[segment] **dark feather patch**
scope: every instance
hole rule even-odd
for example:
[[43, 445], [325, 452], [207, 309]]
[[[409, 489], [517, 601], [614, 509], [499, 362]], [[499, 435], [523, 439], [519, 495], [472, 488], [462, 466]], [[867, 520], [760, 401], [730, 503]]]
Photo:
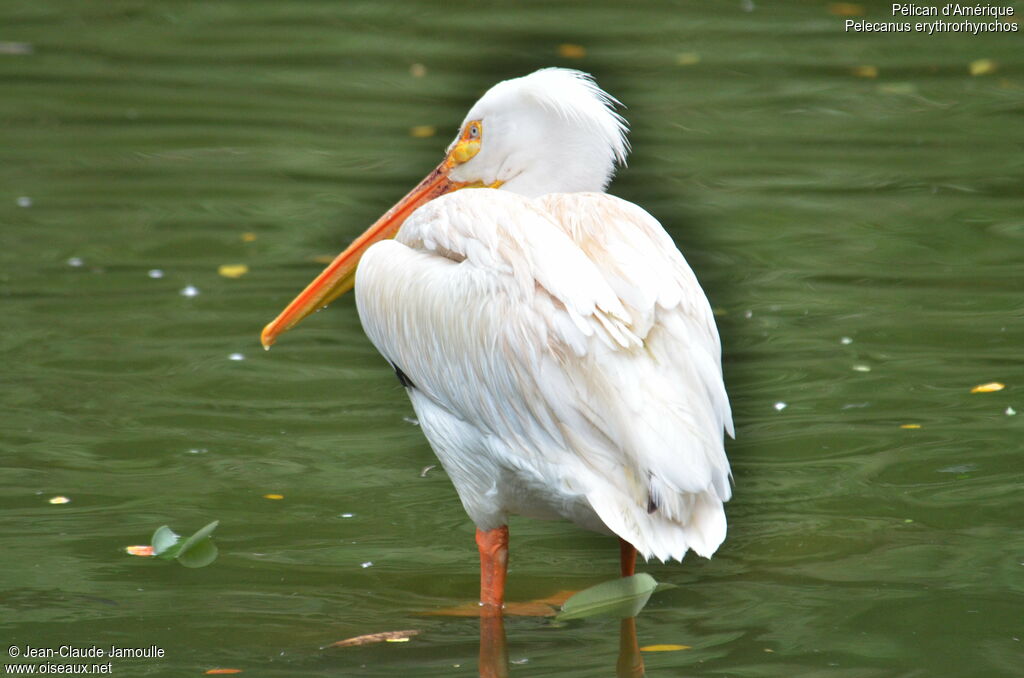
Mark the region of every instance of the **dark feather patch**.
[[408, 388], [415, 388], [415, 386], [409, 377], [396, 365], [392, 365], [395, 372], [396, 376], [403, 387]]
[[659, 507], [653, 496], [649, 495], [647, 506], [647, 510], [648, 514], [654, 513]]

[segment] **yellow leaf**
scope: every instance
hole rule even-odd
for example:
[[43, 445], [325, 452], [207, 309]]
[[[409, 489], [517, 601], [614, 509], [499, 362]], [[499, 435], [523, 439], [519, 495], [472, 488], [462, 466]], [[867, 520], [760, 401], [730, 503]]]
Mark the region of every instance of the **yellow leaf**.
[[218, 273], [222, 276], [228, 278], [238, 278], [246, 274], [249, 270], [247, 265], [243, 264], [226, 264], [219, 266]]
[[154, 556], [154, 548], [150, 545], [143, 546], [141, 545], [137, 545], [135, 546], [126, 546], [125, 551], [130, 555], [144, 557]]
[[920, 429], [922, 425], [918, 424], [904, 424], [899, 426], [902, 429]]
[[266, 499], [273, 500], [281, 500], [285, 497], [281, 494], [266, 494], [262, 496]]
[[838, 2], [828, 4], [828, 11], [832, 14], [838, 16], [861, 16], [865, 14], [865, 10], [863, 6], [856, 3]]
[[558, 55], [563, 58], [570, 59], [581, 59], [586, 57], [587, 51], [585, 47], [577, 44], [567, 43], [563, 43], [558, 46]]
[[970, 392], [973, 393], [987, 393], [1000, 391], [1004, 389], [1005, 385], [999, 382], [992, 382], [984, 384], [978, 385], [972, 388]]
[[55, 505], [58, 505], [70, 503], [70, 498], [63, 496], [56, 496], [49, 499], [48, 503]]
[[693, 52], [679, 53], [676, 58], [676, 64], [682, 66], [688, 66], [700, 63], [701, 59], [700, 54]]
[[254, 242], [257, 238], [257, 234], [250, 232], [246, 232], [241, 235], [241, 240], [244, 242]]
[[969, 64], [969, 71], [972, 76], [988, 75], [994, 73], [998, 70], [998, 65], [996, 61], [987, 58], [973, 61]]
[[409, 135], [415, 138], [428, 138], [434, 136], [436, 133], [436, 127], [429, 125], [421, 125], [410, 128]]
[[852, 74], [857, 77], [864, 78], [877, 78], [879, 74], [878, 68], [872, 65], [860, 65], [862, 66], [857, 66], [852, 69]]
[[692, 647], [687, 645], [671, 644], [656, 644], [645, 646], [640, 648], [640, 651], [647, 652], [663, 652], [685, 650], [692, 649]]

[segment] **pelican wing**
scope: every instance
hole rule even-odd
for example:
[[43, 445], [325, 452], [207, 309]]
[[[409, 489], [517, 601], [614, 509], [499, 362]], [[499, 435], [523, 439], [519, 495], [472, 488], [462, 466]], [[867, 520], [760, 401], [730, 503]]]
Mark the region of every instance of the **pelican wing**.
[[[364, 256], [357, 273], [356, 294], [364, 329], [380, 351], [425, 398], [479, 435], [479, 454], [492, 457], [498, 466], [584, 497], [604, 524], [648, 555], [681, 558], [688, 547], [708, 557], [726, 536], [722, 502], [729, 498], [729, 468], [722, 445], [723, 428], [732, 426], [720, 370], [720, 348], [710, 308], [690, 269], [657, 222], [636, 206], [603, 194], [565, 194], [532, 200], [500, 190], [464, 190], [433, 200], [410, 216], [395, 240], [376, 244]], [[441, 431], [431, 441], [436, 450], [454, 442]]]

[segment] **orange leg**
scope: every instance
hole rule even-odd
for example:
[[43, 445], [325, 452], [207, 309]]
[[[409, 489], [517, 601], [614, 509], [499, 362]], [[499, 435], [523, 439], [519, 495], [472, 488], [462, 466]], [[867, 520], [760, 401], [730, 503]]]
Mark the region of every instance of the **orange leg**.
[[637, 556], [637, 552], [634, 546], [620, 537], [619, 539], [620, 545], [620, 571], [622, 577], [627, 577], [635, 574], [635, 565]]
[[480, 592], [480, 602], [482, 606], [482, 615], [489, 616], [502, 614], [508, 558], [509, 535], [507, 526], [503, 526], [488, 531], [476, 530], [476, 539], [480, 556], [481, 569]]

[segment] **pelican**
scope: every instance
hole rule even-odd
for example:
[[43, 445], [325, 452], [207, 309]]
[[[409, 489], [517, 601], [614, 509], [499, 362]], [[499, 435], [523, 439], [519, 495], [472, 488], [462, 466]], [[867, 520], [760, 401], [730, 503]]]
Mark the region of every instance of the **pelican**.
[[682, 560], [688, 550], [710, 558], [727, 535], [723, 504], [731, 497], [731, 471], [724, 447], [724, 433], [734, 434], [722, 373], [720, 340], [711, 308], [692, 270], [658, 221], [640, 207], [603, 192], [629, 151], [626, 122], [614, 109], [621, 104], [581, 71], [548, 68], [494, 85], [472, 106], [440, 165], [348, 247], [264, 329], [261, 339], [265, 348], [304, 318], [354, 287], [359, 317], [368, 338], [393, 368], [412, 403], [423, 432], [451, 480], [475, 528], [481, 564], [481, 606], [501, 615], [508, 556], [508, 515], [567, 519], [584, 528], [620, 537], [621, 575], [633, 574], [636, 557]]

